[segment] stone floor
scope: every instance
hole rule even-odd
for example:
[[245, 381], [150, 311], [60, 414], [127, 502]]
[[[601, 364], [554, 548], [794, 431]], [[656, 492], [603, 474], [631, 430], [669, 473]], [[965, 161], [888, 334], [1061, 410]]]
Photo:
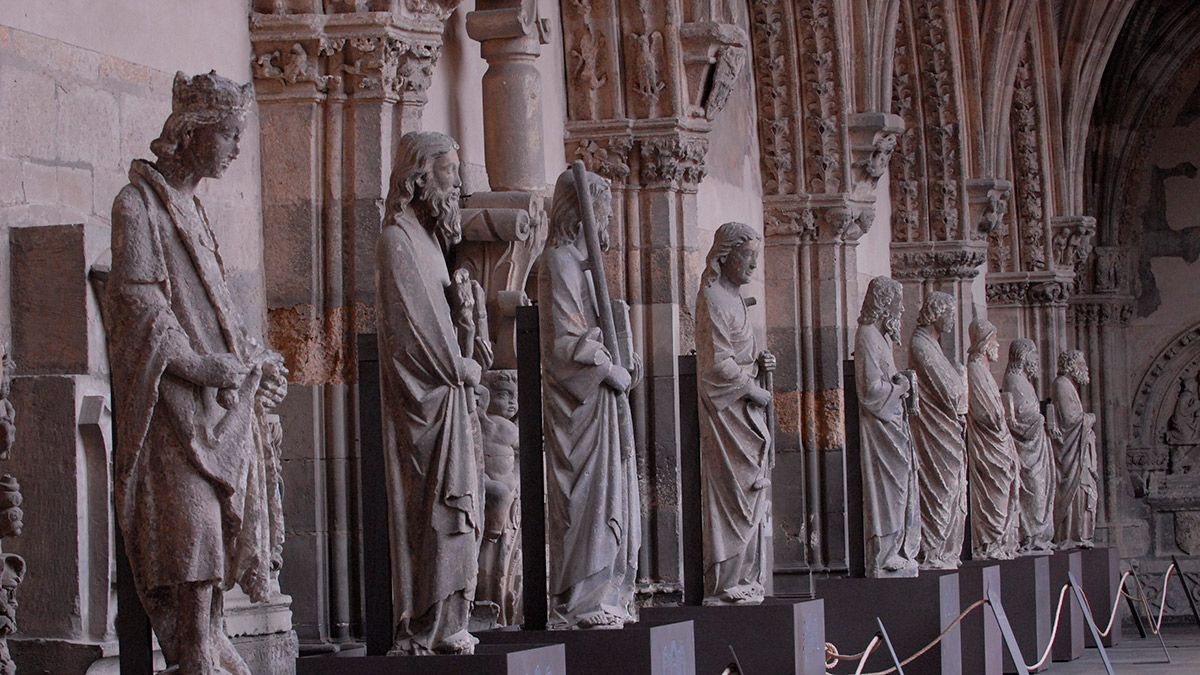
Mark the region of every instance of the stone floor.
[[[1162, 648], [1156, 638], [1140, 639], [1135, 631], [1131, 630], [1125, 633], [1126, 638], [1116, 647], [1109, 650], [1109, 656], [1117, 675], [1200, 675], [1200, 627], [1192, 625], [1164, 627], [1163, 635], [1171, 659], [1171, 663], [1166, 663]], [[1068, 663], [1055, 663], [1045, 672], [1049, 675], [1101, 675], [1105, 672], [1097, 649], [1086, 649], [1084, 657], [1076, 661]]]

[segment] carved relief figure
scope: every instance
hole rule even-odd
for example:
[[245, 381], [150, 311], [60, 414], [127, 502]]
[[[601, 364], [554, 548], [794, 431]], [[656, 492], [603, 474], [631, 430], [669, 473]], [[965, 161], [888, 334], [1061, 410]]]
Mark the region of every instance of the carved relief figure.
[[758, 348], [740, 288], [749, 283], [758, 263], [762, 237], [744, 223], [728, 222], [718, 229], [703, 272], [696, 307], [696, 338], [700, 415], [705, 587], [705, 605], [761, 603], [770, 563], [765, 558], [770, 499], [768, 487], [773, 466], [773, 441], [767, 416], [772, 394], [767, 387], [767, 373], [775, 367], [774, 356]]
[[583, 28], [576, 33], [576, 46], [570, 52], [575, 62], [572, 72], [573, 81], [577, 87], [576, 91], [582, 94], [586, 103], [586, 119], [597, 119], [598, 91], [607, 83], [608, 75], [602, 71], [599, 65], [603, 40], [587, 20], [589, 18], [585, 14]]
[[16, 436], [15, 419], [15, 410], [11, 401], [11, 394], [12, 378], [15, 373], [16, 364], [4, 348], [0, 346], [0, 460], [7, 459], [15, 441]]
[[[558, 177], [553, 197], [548, 246], [542, 258], [539, 287], [549, 555], [549, 624], [551, 628], [618, 628], [633, 619], [632, 606], [641, 538], [636, 459], [622, 440], [621, 396], [640, 380], [640, 368], [627, 369], [617, 364], [614, 355], [604, 344], [598, 317], [599, 308], [587, 271], [590, 264], [575, 180], [569, 170]], [[590, 197], [602, 248], [607, 248], [612, 197], [606, 180], [588, 171], [586, 193]]]
[[1168, 420], [1164, 440], [1167, 445], [1187, 445], [1200, 444], [1200, 400], [1197, 396], [1197, 377], [1186, 375], [1179, 380], [1179, 389], [1172, 413]]
[[482, 451], [475, 411], [475, 390], [483, 370], [470, 348], [475, 344], [473, 293], [467, 278], [453, 282], [444, 257], [447, 250], [461, 239], [459, 162], [456, 143], [445, 134], [414, 131], [403, 136], [398, 144], [382, 229], [376, 248], [376, 282], [385, 464], [387, 469], [392, 556], [394, 639], [391, 654], [471, 654], [477, 641], [468, 631], [468, 621], [476, 589], [484, 500]]
[[954, 297], [937, 291], [929, 294], [918, 316], [910, 347], [910, 364], [915, 372], [921, 399], [920, 412], [911, 419], [912, 437], [920, 472], [921, 564], [923, 569], [956, 569], [959, 565], [965, 529], [966, 490], [965, 416], [967, 409], [966, 381], [962, 366], [946, 355], [939, 341], [943, 334], [954, 329], [956, 312]]
[[975, 559], [1011, 559], [1016, 556], [1018, 547], [1020, 512], [1020, 481], [1019, 464], [1009, 427], [1006, 407], [998, 386], [991, 373], [991, 363], [1000, 357], [995, 325], [978, 317], [969, 326], [971, 342], [967, 364], [969, 401], [967, 421], [967, 450], [969, 469], [972, 539], [972, 554]]
[[8, 649], [7, 638], [15, 634], [18, 629], [16, 614], [18, 607], [16, 593], [25, 576], [26, 564], [21, 556], [14, 554], [5, 554], [0, 557], [3, 566], [0, 570], [0, 675], [14, 675], [17, 671]]
[[475, 615], [486, 614], [485, 622], [498, 627], [521, 624], [522, 564], [520, 521], [520, 478], [518, 466], [519, 432], [515, 420], [518, 410], [516, 371], [494, 370], [486, 373], [479, 388], [480, 396], [479, 420], [482, 434], [485, 469], [485, 503], [484, 534], [480, 549], [479, 582], [475, 602]]
[[1013, 438], [1019, 463], [1019, 552], [1024, 555], [1037, 554], [1050, 554], [1053, 550], [1054, 528], [1054, 497], [1057, 479], [1053, 452], [1036, 390], [1040, 361], [1035, 343], [1027, 338], [1018, 338], [1011, 343], [1008, 363], [1004, 377], [1003, 395], [1012, 399], [1007, 413], [1009, 429]]
[[219, 178], [236, 156], [245, 114], [253, 98], [251, 85], [240, 86], [213, 73], [188, 78], [179, 72], [174, 80], [172, 111], [151, 148], [158, 162], [135, 160], [112, 209], [112, 269], [106, 299], [117, 438], [114, 473], [117, 516], [138, 591], [168, 663], [183, 673], [225, 672], [250, 675], [223, 629], [223, 594], [237, 582], [253, 601], [267, 601], [270, 591], [271, 544], [269, 540], [265, 413], [285, 397], [287, 381], [282, 357], [249, 333], [227, 283], [213, 230], [195, 191], [203, 178]]
[[1060, 354], [1058, 361], [1058, 376], [1054, 381], [1051, 393], [1052, 407], [1048, 414], [1047, 425], [1054, 449], [1057, 471], [1057, 482], [1054, 505], [1055, 543], [1061, 549], [1080, 547], [1089, 548], [1093, 546], [1098, 492], [1098, 463], [1096, 451], [1095, 415], [1084, 411], [1077, 387], [1088, 385], [1090, 379], [1083, 353], [1077, 350], [1069, 350]]
[[870, 577], [912, 577], [918, 574], [916, 558], [921, 546], [921, 528], [918, 501], [917, 469], [911, 440], [907, 407], [917, 392], [912, 392], [912, 379], [895, 368], [893, 350], [898, 343], [902, 310], [902, 286], [888, 277], [875, 277], [869, 284], [860, 315], [854, 355], [856, 380], [860, 409], [860, 426], [864, 503], [864, 525], [866, 573]]

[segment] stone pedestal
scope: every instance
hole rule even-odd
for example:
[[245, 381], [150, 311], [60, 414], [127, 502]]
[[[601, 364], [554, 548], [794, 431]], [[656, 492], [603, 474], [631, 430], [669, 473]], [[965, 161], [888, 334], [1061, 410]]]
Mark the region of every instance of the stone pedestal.
[[[1071, 661], [1081, 657], [1084, 649], [1084, 635], [1086, 631], [1082, 609], [1072, 593], [1068, 592], [1061, 613], [1058, 632], [1052, 652], [1052, 660], [1057, 661]], [[1067, 551], [1057, 551], [1050, 557], [1050, 580], [1049, 595], [1052, 613], [1057, 606], [1058, 597], [1063, 585], [1068, 583], [1068, 572], [1073, 573], [1076, 579], [1083, 579], [1082, 552], [1077, 549]]]
[[[1004, 608], [1026, 663], [1032, 662], [1038, 659], [1049, 643], [1053, 617], [1053, 601], [1050, 597], [1050, 556], [1031, 556], [1000, 562], [1001, 581], [1004, 592], [1002, 600]], [[1016, 672], [1009, 656], [1004, 653], [1005, 672]]]
[[[961, 622], [963, 673], [983, 675], [999, 675], [1003, 672], [1004, 656], [1003, 640], [999, 624], [990, 608], [986, 604], [972, 612]], [[1001, 594], [1002, 581], [999, 561], [964, 561], [958, 572], [960, 591], [960, 611], [986, 596], [990, 588]]]
[[253, 603], [239, 588], [235, 588], [225, 594], [225, 627], [242, 657], [255, 675], [294, 675], [296, 658], [299, 646], [298, 638], [292, 627], [291, 597], [280, 593], [274, 593], [268, 603]]
[[721, 673], [735, 658], [744, 672], [757, 674], [804, 675], [824, 675], [825, 614], [823, 600], [796, 601], [768, 597], [762, 605], [709, 607], [697, 606], [644, 608], [640, 613], [643, 625], [690, 620], [694, 623], [696, 651], [697, 673]]
[[679, 673], [691, 674], [697, 672], [694, 635], [692, 620], [657, 625], [633, 624], [619, 630], [518, 631], [506, 630], [483, 631], [475, 634], [480, 641], [480, 646], [561, 644], [566, 650], [566, 669], [552, 672], [567, 672], [573, 675], [604, 675], [610, 673], [643, 673], [651, 675], [675, 675]]
[[[1083, 586], [1083, 591], [1091, 606], [1093, 617], [1099, 631], [1103, 631], [1108, 623], [1114, 605], [1120, 596], [1120, 581], [1121, 575], [1119, 550], [1115, 548], [1100, 547], [1081, 551], [1083, 575], [1080, 580]], [[1121, 620], [1113, 621], [1112, 631], [1101, 640], [1105, 647], [1114, 647], [1121, 641]], [[1085, 646], [1096, 647], [1089, 631], [1085, 631]]]
[[[862, 650], [877, 631], [876, 617], [883, 621], [898, 657], [902, 660], [915, 653], [935, 638], [956, 618], [960, 611], [959, 575], [951, 572], [900, 579], [848, 578], [820, 579], [817, 583], [817, 594], [829, 609], [826, 615], [826, 640], [837, 646], [841, 653], [855, 653]], [[909, 675], [960, 675], [973, 672], [962, 669], [961, 625], [949, 631], [941, 642], [903, 669]], [[869, 661], [866, 671], [889, 665], [885, 656], [877, 655]]]
[[296, 659], [296, 675], [343, 675], [350, 672], [359, 675], [391, 675], [398, 673], [413, 675], [525, 675], [532, 673], [567, 673], [564, 647], [557, 644], [527, 645], [479, 645], [472, 656], [441, 655], [421, 656], [309, 657]]

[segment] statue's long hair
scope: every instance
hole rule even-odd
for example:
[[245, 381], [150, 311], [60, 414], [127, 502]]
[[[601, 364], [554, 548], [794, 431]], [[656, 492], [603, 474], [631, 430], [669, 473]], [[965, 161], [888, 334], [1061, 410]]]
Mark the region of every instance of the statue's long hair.
[[940, 320], [946, 313], [954, 310], [955, 304], [954, 297], [942, 291], [934, 291], [928, 295], [918, 315], [916, 322], [918, 326], [930, 326]]
[[752, 241], [762, 240], [757, 232], [748, 225], [732, 220], [721, 225], [715, 233], [712, 247], [707, 255], [705, 267], [701, 277], [700, 288], [706, 288], [718, 279], [721, 274], [721, 268], [727, 256]]
[[1037, 364], [1029, 357], [1037, 351], [1036, 343], [1027, 338], [1016, 338], [1010, 345], [1008, 363], [1006, 369], [1006, 374], [1015, 374], [1024, 376], [1035, 384], [1038, 378], [1038, 371]]
[[435, 160], [449, 152], [458, 150], [459, 146], [450, 136], [437, 132], [411, 132], [404, 135], [399, 142], [396, 151], [395, 160], [389, 181], [389, 189], [386, 201], [384, 225], [398, 223], [406, 207], [416, 199], [428, 178]]
[[[559, 175], [555, 185], [549, 217], [549, 246], [554, 247], [574, 243], [582, 228], [582, 216], [580, 212], [573, 171], [568, 169]], [[601, 204], [611, 203], [611, 193], [608, 180], [597, 174], [589, 171], [585, 173], [588, 193], [593, 200], [594, 210]]]
[[903, 290], [901, 284], [892, 278], [880, 276], [872, 279], [868, 286], [858, 321], [860, 325], [868, 325], [873, 324], [882, 319], [892, 318], [890, 308], [902, 295]]

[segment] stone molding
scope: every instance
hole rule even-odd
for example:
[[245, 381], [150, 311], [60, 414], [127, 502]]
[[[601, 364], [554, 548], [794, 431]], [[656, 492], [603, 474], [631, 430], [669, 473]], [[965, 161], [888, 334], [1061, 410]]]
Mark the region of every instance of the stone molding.
[[960, 241], [893, 243], [891, 257], [893, 277], [899, 280], [930, 279], [956, 279], [967, 280], [977, 278], [986, 256], [986, 243], [979, 241]]

